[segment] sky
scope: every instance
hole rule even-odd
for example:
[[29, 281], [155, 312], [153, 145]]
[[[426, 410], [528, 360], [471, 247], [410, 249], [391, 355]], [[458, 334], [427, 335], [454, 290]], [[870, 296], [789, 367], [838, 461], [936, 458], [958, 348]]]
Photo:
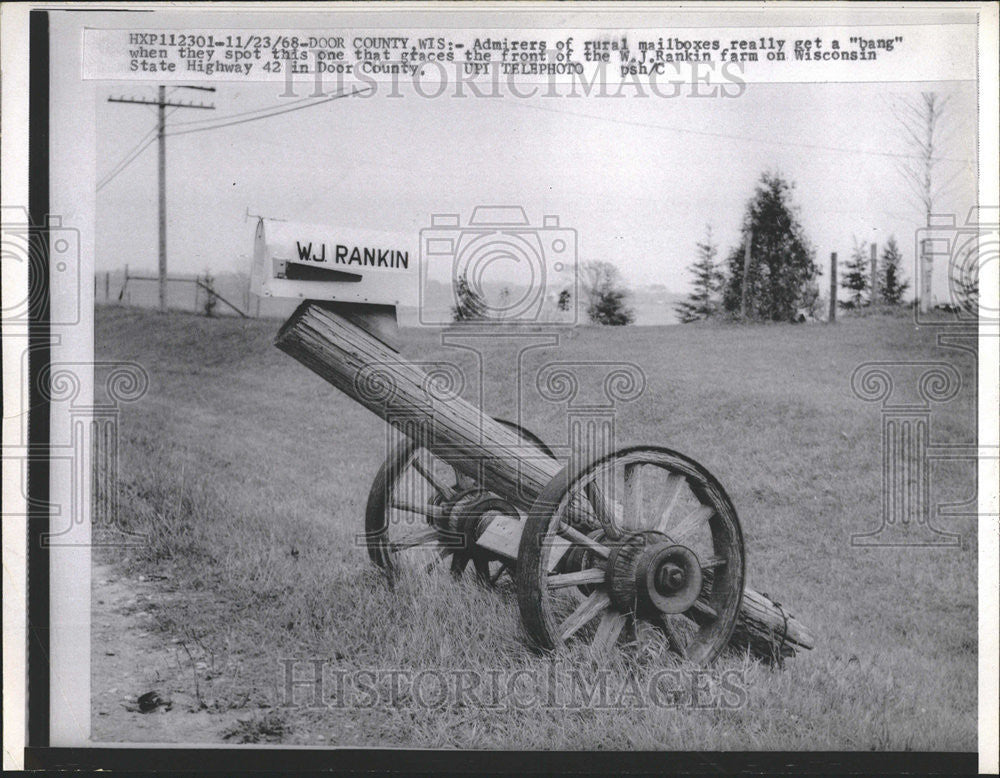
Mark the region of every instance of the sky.
[[[795, 184], [793, 201], [825, 277], [831, 251], [845, 259], [856, 239], [880, 244], [894, 234], [904, 252], [911, 252], [923, 215], [889, 153], [904, 152], [902, 131], [892, 107], [929, 89], [951, 96], [942, 132], [948, 141], [939, 172], [955, 182], [936, 210], [956, 214], [961, 224], [975, 200], [976, 140], [976, 83], [970, 80], [928, 84], [748, 84], [739, 97], [583, 97], [424, 98], [404, 86], [398, 98], [381, 89], [374, 97], [352, 97], [316, 105], [281, 96], [285, 85], [218, 83], [215, 94], [167, 89], [172, 99], [214, 102], [215, 112], [177, 108], [167, 118], [168, 133], [200, 126], [187, 122], [224, 117], [259, 108], [309, 105], [277, 116], [167, 138], [168, 265], [171, 273], [248, 272], [254, 224], [245, 213], [416, 235], [434, 213], [461, 213], [464, 221], [476, 205], [521, 205], [534, 225], [550, 214], [577, 231], [579, 260], [611, 260], [631, 285], [663, 284], [672, 291], [687, 292], [696, 245], [710, 224], [723, 257], [737, 242], [745, 205], [763, 171], [778, 171]], [[155, 269], [157, 256], [156, 145], [154, 141], [97, 193], [97, 270]], [[153, 84], [104, 82], [97, 89], [98, 179], [106, 177], [156, 126], [154, 107], [107, 103], [105, 97], [155, 98]], [[935, 294], [946, 295], [947, 278], [935, 277]], [[312, 84], [297, 86], [298, 98], [311, 94]]]

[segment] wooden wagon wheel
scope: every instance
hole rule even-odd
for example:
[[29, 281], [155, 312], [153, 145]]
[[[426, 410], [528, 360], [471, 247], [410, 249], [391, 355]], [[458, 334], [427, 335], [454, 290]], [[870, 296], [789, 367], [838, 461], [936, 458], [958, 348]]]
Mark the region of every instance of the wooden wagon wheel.
[[[391, 575], [408, 568], [429, 570], [447, 561], [453, 575], [461, 575], [472, 561], [478, 579], [493, 586], [505, 572], [511, 573], [507, 564], [476, 548], [473, 537], [465, 536], [456, 526], [449, 532], [448, 525], [462, 524], [466, 517], [471, 525], [479, 516], [493, 513], [521, 517], [513, 506], [489, 492], [472, 478], [462, 473], [408, 437], [389, 455], [373, 481], [366, 508], [366, 542], [371, 560]], [[504, 419], [494, 419], [499, 423], [513, 430], [528, 444], [554, 460], [556, 456], [540, 438], [525, 428]]]
[[713, 661], [728, 643], [740, 611], [745, 573], [744, 544], [735, 508], [717, 480], [698, 463], [674, 451], [656, 447], [626, 448], [588, 462], [568, 464], [542, 491], [529, 513], [520, 542], [516, 575], [519, 606], [526, 631], [539, 647], [549, 650], [579, 641], [599, 655], [615, 646], [623, 634], [640, 638], [653, 634], [680, 657], [702, 665]]

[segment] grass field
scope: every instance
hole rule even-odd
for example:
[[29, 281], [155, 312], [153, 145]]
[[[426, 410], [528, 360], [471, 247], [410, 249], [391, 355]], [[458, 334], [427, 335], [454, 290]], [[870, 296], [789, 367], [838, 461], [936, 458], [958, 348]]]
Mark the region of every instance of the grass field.
[[[108, 307], [97, 310], [96, 359], [138, 361], [151, 374], [148, 394], [121, 414], [120, 521], [149, 539], [139, 547], [95, 552], [123, 576], [161, 582], [166, 595], [151, 612], [150, 631], [165, 645], [183, 643], [175, 690], [184, 686], [219, 739], [313, 744], [544, 749], [975, 749], [977, 654], [976, 524], [973, 518], [939, 520], [940, 528], [961, 534], [961, 547], [855, 547], [850, 536], [879, 526], [881, 491], [880, 411], [851, 394], [850, 376], [857, 365], [871, 360], [948, 361], [961, 373], [964, 390], [953, 400], [933, 408], [933, 443], [970, 443], [975, 437], [975, 365], [969, 353], [937, 348], [934, 329], [883, 316], [818, 325], [580, 328], [558, 347], [529, 352], [528, 374], [546, 361], [604, 359], [637, 363], [645, 373], [648, 388], [639, 400], [621, 406], [617, 421], [620, 442], [667, 445], [700, 460], [724, 483], [740, 514], [747, 546], [749, 584], [783, 602], [817, 633], [818, 647], [772, 668], [741, 656], [726, 656], [704, 677], [680, 666], [672, 704], [656, 704], [622, 689], [655, 685], [657, 667], [624, 652], [604, 666], [536, 655], [523, 643], [512, 586], [489, 591], [441, 572], [390, 587], [357, 544], [369, 485], [385, 453], [385, 424], [271, 346], [279, 322], [205, 318]], [[518, 704], [518, 689], [506, 686], [495, 696], [435, 693], [432, 687], [455, 678], [570, 678], [605, 678], [613, 691], [603, 705]], [[302, 685], [287, 696], [288, 667], [300, 678], [313, 673], [312, 660], [323, 660], [328, 672], [376, 687], [345, 705], [310, 706], [310, 690]], [[509, 356], [499, 342], [485, 351], [483, 389], [485, 408], [492, 415], [516, 417]], [[470, 368], [469, 397], [476, 401], [479, 385], [469, 353], [441, 347], [438, 332], [407, 330], [403, 353], [417, 360], [453, 360]], [[932, 470], [932, 503], [966, 501], [976, 493], [973, 466], [962, 462]], [[523, 422], [551, 444], [565, 442], [565, 410], [528, 393]], [[389, 670], [425, 673], [427, 694], [388, 699]], [[104, 739], [137, 739], [126, 716]], [[123, 684], [94, 670], [94, 691]], [[173, 739], [166, 728], [155, 739]]]

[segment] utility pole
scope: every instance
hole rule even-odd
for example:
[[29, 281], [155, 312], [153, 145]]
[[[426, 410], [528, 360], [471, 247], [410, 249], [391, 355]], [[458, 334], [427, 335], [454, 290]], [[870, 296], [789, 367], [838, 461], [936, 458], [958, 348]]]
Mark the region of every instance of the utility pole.
[[[109, 98], [108, 102], [147, 105], [155, 105], [158, 110], [157, 138], [158, 142], [158, 267], [159, 305], [161, 312], [167, 312], [167, 270], [166, 237], [166, 119], [165, 108], [170, 107], [214, 110], [215, 106], [198, 103], [171, 102], [166, 99], [165, 84], [158, 85], [158, 93], [156, 101], [136, 98]], [[215, 87], [189, 86], [180, 86], [176, 88], [215, 92]]]
[[836, 323], [837, 295], [837, 255], [834, 251], [831, 255], [831, 261], [829, 307], [828, 323]]
[[166, 248], [166, 178], [165, 113], [165, 86], [161, 84], [158, 88], [158, 284], [159, 308], [162, 313], [167, 313], [167, 290], [166, 281], [167, 271]]

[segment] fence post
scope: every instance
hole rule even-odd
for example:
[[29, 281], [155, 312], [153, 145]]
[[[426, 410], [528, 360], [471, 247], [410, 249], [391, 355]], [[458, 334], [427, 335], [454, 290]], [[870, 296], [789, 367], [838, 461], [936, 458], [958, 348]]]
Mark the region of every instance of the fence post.
[[110, 271], [106, 271], [105, 278], [105, 302], [110, 301]]
[[[931, 300], [932, 278], [933, 267], [928, 245], [930, 240], [925, 238], [920, 241], [918, 265], [920, 277], [919, 280], [919, 305], [921, 313], [928, 313], [931, 309]], [[930, 223], [930, 217], [928, 217], [928, 226]]]
[[118, 298], [119, 302], [122, 302], [124, 297], [127, 285], [129, 279], [128, 264], [125, 265], [123, 283]]
[[871, 289], [870, 304], [874, 305], [878, 303], [879, 295], [879, 283], [877, 267], [877, 244], [872, 241], [871, 248]]
[[832, 251], [831, 256], [830, 287], [828, 323], [835, 323], [836, 319], [837, 299], [837, 253]]

